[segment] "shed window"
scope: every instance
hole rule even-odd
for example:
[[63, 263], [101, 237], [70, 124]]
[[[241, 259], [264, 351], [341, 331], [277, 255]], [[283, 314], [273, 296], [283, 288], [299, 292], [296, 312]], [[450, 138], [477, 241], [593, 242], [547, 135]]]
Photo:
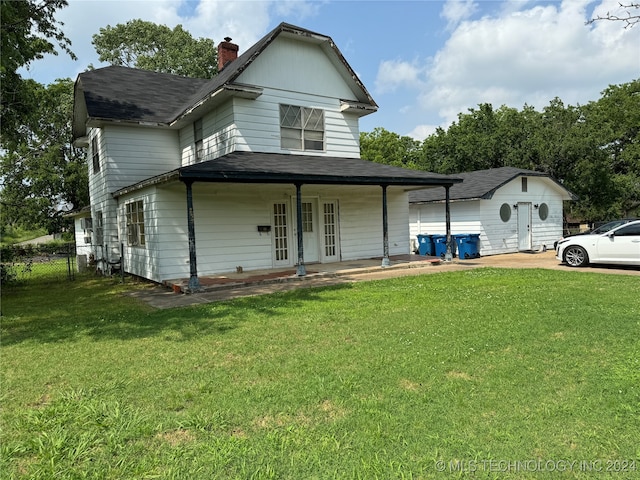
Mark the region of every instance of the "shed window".
[[522, 177], [521, 182], [522, 180], [522, 192], [525, 193], [528, 191], [528, 181], [527, 177]]
[[283, 149], [304, 150], [313, 150], [320, 151], [324, 150], [324, 111], [316, 108], [310, 108], [288, 105], [280, 105], [281, 146]]
[[507, 222], [510, 220], [511, 216], [511, 206], [507, 203], [503, 203], [500, 209], [500, 217], [503, 222]]
[[145, 246], [146, 242], [145, 237], [143, 202], [144, 201], [140, 200], [126, 204], [126, 224], [128, 245], [133, 246]]
[[549, 210], [548, 205], [545, 203], [541, 203], [538, 210], [540, 220], [544, 221], [548, 218]]

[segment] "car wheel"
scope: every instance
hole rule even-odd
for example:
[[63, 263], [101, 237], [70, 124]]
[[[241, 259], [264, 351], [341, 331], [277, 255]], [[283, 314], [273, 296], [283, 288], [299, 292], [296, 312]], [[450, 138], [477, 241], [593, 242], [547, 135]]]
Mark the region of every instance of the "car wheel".
[[586, 251], [583, 247], [577, 246], [571, 246], [566, 249], [564, 256], [564, 259], [567, 264], [572, 267], [579, 267], [586, 266], [589, 262], [588, 255]]

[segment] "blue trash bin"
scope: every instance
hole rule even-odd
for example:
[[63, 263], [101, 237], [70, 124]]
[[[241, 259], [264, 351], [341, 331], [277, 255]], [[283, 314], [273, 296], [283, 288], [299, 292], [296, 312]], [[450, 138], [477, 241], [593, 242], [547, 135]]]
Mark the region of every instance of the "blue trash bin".
[[456, 241], [458, 249], [458, 255], [459, 259], [479, 258], [479, 240], [480, 234], [460, 234], [456, 236]]
[[[444, 259], [446, 255], [446, 243], [447, 235], [431, 235], [434, 245], [434, 250], [435, 256], [439, 256]], [[455, 239], [454, 235], [451, 235], [451, 250], [452, 256], [455, 256], [456, 248]]]
[[430, 235], [417, 234], [418, 242], [418, 249], [419, 255], [430, 256], [434, 256], [434, 243]]

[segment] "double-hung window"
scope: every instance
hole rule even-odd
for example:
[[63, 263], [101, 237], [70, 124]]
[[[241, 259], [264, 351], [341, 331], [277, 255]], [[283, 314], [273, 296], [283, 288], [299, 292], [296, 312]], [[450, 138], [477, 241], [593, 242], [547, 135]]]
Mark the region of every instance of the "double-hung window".
[[80, 221], [80, 226], [83, 231], [84, 243], [87, 244], [91, 244], [92, 242], [93, 223], [91, 217], [87, 218], [82, 218]]
[[143, 200], [126, 203], [126, 224], [128, 245], [133, 246], [145, 246], [145, 236], [144, 219]]
[[324, 111], [320, 109], [288, 105], [280, 105], [281, 148], [285, 149], [300, 150], [311, 150], [320, 151], [324, 150]]

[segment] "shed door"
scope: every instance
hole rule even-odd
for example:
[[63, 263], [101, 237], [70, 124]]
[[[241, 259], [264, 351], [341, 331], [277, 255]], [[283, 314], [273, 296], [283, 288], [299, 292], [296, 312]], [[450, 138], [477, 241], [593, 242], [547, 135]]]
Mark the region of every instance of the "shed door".
[[518, 248], [520, 251], [531, 250], [532, 241], [531, 230], [531, 203], [518, 203], [517, 215], [518, 217]]

